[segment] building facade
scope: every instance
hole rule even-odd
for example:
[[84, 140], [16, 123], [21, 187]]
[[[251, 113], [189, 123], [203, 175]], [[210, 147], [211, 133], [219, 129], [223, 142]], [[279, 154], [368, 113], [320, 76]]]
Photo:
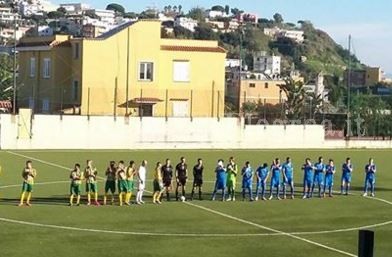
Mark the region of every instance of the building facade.
[[249, 102], [257, 103], [260, 102], [264, 104], [270, 104], [275, 105], [283, 102], [287, 100], [285, 93], [280, 89], [279, 85], [285, 84], [285, 81], [281, 80], [253, 79], [243, 78], [239, 81], [234, 78], [234, 79], [227, 84], [226, 92], [226, 96], [227, 100], [231, 102], [235, 107], [239, 114], [241, 110], [244, 103]]
[[350, 73], [350, 82], [349, 80], [350, 87], [369, 87], [374, 86], [381, 82], [385, 81], [383, 70], [379, 67], [366, 67], [365, 69], [359, 70], [352, 70], [350, 71], [346, 70], [345, 75], [345, 80], [347, 84], [349, 75]]
[[19, 14], [13, 12], [12, 8], [8, 7], [0, 7], [0, 23], [8, 24], [12, 24], [16, 21], [20, 20], [21, 18]]
[[195, 32], [195, 28], [198, 26], [198, 22], [197, 21], [190, 18], [184, 17], [176, 17], [174, 21], [174, 27], [182, 27], [192, 32]]
[[280, 76], [281, 72], [281, 57], [279, 56], [273, 56], [269, 55], [265, 52], [260, 52], [254, 55], [254, 71], [259, 72], [265, 73], [266, 75], [275, 76]]
[[64, 36], [41, 38], [27, 38], [22, 40], [18, 48], [20, 55], [20, 74], [18, 79], [17, 108], [32, 108], [35, 113], [69, 113], [87, 115], [109, 115], [152, 116], [201, 117], [224, 116], [224, 88], [226, 51], [218, 46], [218, 41], [209, 41], [161, 39], [161, 22], [154, 20], [142, 20], [137, 22], [125, 24], [94, 39], [75, 38]]

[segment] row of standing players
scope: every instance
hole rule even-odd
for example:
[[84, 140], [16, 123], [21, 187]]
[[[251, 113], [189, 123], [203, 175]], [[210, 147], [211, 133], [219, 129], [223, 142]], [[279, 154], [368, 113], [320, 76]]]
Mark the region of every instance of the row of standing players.
[[[272, 200], [274, 197], [274, 189], [276, 189], [275, 197], [279, 200], [287, 198], [287, 189], [290, 190], [289, 197], [294, 200], [294, 169], [292, 161], [289, 156], [282, 165], [279, 158], [274, 159], [270, 167], [266, 162], [254, 171], [249, 161], [247, 161], [241, 171], [242, 179], [242, 196], [245, 200], [248, 193], [250, 201], [262, 199], [263, 200]], [[303, 190], [302, 199], [312, 198], [316, 188], [318, 191], [318, 196], [325, 199], [327, 192], [329, 197], [333, 197], [333, 192], [334, 178], [336, 171], [334, 160], [330, 159], [327, 164], [324, 164], [323, 157], [319, 157], [317, 163], [312, 164], [311, 159], [307, 157], [301, 168], [304, 172], [303, 179]], [[225, 167], [223, 160], [219, 160], [216, 170], [216, 179], [215, 188], [211, 199], [214, 200], [219, 189], [222, 193], [222, 200], [235, 201], [235, 187], [238, 170], [233, 157], [231, 157], [227, 166]], [[376, 165], [371, 157], [363, 170], [365, 170], [365, 180], [363, 196], [368, 196], [369, 190], [372, 197], [375, 197], [375, 191]], [[354, 167], [349, 157], [341, 166], [342, 171], [341, 182], [341, 194], [345, 196], [349, 194]], [[270, 189], [268, 199], [266, 196], [267, 182], [270, 178]], [[255, 198], [253, 192], [253, 178], [256, 177], [256, 187]]]
[[[294, 200], [294, 168], [290, 157], [282, 165], [279, 158], [274, 159], [270, 167], [266, 162], [254, 171], [248, 160], [241, 170], [242, 180], [242, 196], [245, 201], [247, 193], [250, 201], [266, 200], [267, 180], [270, 179], [270, 190], [268, 199], [270, 200], [274, 198], [273, 190], [276, 189], [276, 198], [281, 200], [281, 187], [283, 199], [287, 198], [287, 188], [290, 189], [290, 197]], [[117, 186], [120, 206], [131, 204], [132, 193], [135, 188], [135, 177], [137, 183], [136, 187], [137, 191], [135, 204], [144, 204], [143, 195], [146, 185], [147, 161], [143, 160], [138, 170], [134, 161], [130, 162], [128, 167], [122, 160], [117, 164], [112, 160], [105, 173], [106, 178], [105, 185], [105, 194], [103, 200], [105, 206], [108, 202], [108, 198], [111, 197], [110, 201], [113, 205]], [[163, 193], [166, 193], [167, 202], [171, 200], [170, 194], [172, 190], [172, 181], [175, 177], [175, 200], [185, 201], [186, 187], [188, 179], [188, 169], [185, 158], [181, 157], [180, 161], [174, 169], [169, 158], [163, 166], [159, 161], [155, 166], [153, 185], [153, 203], [161, 204]], [[304, 172], [303, 185], [303, 199], [312, 198], [314, 191], [318, 186], [318, 197], [325, 197], [328, 189], [329, 198], [333, 196], [333, 185], [336, 168], [333, 160], [329, 160], [328, 164], [323, 164], [323, 158], [319, 157], [318, 162], [313, 165], [308, 157], [302, 167]], [[82, 181], [86, 181], [87, 205], [100, 205], [98, 198], [98, 173], [91, 160], [88, 160], [83, 173], [80, 164], [76, 164], [70, 175], [71, 182], [70, 189], [70, 206], [74, 205], [75, 197], [77, 206], [80, 205]], [[238, 167], [232, 156], [225, 167], [223, 160], [219, 160], [215, 169], [216, 177], [212, 200], [216, 199], [217, 192], [221, 189], [223, 201], [235, 201]], [[27, 161], [22, 174], [23, 180], [22, 191], [19, 206], [23, 206], [25, 197], [27, 206], [31, 205], [30, 201], [37, 172], [32, 166], [32, 161]], [[190, 198], [192, 201], [198, 188], [198, 199], [202, 200], [203, 173], [204, 169], [203, 159], [198, 159], [196, 164], [193, 168], [193, 184]], [[375, 181], [376, 165], [371, 157], [365, 168], [365, 175], [364, 196], [368, 195], [369, 188], [372, 197], [375, 192]], [[342, 166], [341, 189], [341, 194], [349, 195], [352, 174], [354, 169], [349, 157]], [[255, 198], [252, 191], [254, 177], [256, 177], [256, 187]]]

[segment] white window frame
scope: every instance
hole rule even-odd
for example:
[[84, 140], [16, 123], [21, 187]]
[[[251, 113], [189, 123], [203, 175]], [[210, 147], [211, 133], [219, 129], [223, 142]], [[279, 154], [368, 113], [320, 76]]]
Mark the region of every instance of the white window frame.
[[[190, 82], [191, 78], [191, 68], [190, 61], [188, 60], [173, 60], [173, 81], [175, 82], [179, 82], [186, 83]], [[179, 65], [179, 64], [183, 65], [187, 65], [187, 73], [186, 75], [182, 74], [180, 74], [177, 72], [176, 71], [176, 64]], [[185, 66], [181, 67], [184, 68]], [[178, 66], [177, 67], [178, 69]]]
[[51, 76], [51, 59], [49, 58], [44, 58], [43, 61], [43, 78], [45, 79], [49, 79]]
[[34, 78], [36, 74], [36, 59], [35, 57], [31, 57], [30, 60], [30, 66], [29, 64], [30, 70], [30, 78]]
[[[150, 61], [140, 61], [138, 67], [138, 79], [139, 81], [150, 82], [154, 81], [155, 74], [154, 62]], [[151, 64], [152, 66], [152, 70], [151, 74], [152, 78], [151, 79], [147, 78], [147, 72], [148, 64]], [[144, 78], [141, 78], [142, 65], [144, 65], [144, 74], [145, 74]]]

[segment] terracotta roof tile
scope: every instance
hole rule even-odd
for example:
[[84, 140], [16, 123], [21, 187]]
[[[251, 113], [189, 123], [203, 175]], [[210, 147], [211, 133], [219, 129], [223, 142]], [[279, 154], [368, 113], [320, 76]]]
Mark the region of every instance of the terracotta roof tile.
[[10, 101], [4, 100], [6, 101], [0, 101], [0, 108], [8, 109], [12, 109], [12, 105], [11, 101]]
[[175, 51], [194, 52], [211, 52], [222, 53], [226, 53], [226, 51], [224, 48], [220, 47], [207, 47], [189, 46], [184, 46], [166, 45], [161, 45], [161, 50], [168, 51]]
[[71, 45], [70, 41], [39, 41], [35, 42], [22, 42], [17, 45], [17, 47], [37, 47], [42, 46], [59, 47], [70, 47]]

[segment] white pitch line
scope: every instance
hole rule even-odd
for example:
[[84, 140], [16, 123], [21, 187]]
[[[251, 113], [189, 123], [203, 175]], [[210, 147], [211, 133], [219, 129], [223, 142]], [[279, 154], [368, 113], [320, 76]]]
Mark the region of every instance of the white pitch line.
[[[61, 165], [49, 162], [44, 160], [29, 156], [25, 155], [10, 151], [5, 151], [8, 153], [12, 155], [15, 155], [20, 157], [25, 158], [39, 162], [47, 165], [70, 171], [72, 169]], [[96, 177], [99, 179], [105, 179], [105, 178], [98, 176]]]
[[212, 213], [240, 222], [246, 224], [259, 228], [279, 234], [283, 235], [302, 241], [322, 248], [348, 256], [353, 257], [357, 257], [357, 256], [348, 252], [337, 249], [332, 247], [309, 240], [295, 235], [278, 230], [261, 225], [253, 222], [238, 218], [209, 208], [191, 203], [187, 202], [185, 203], [189, 205], [206, 211]]
[[323, 231], [305, 232], [294, 232], [288, 234], [297, 235], [316, 235], [329, 234], [346, 232], [357, 231], [359, 230], [368, 229], [380, 227], [392, 224], [392, 221], [388, 221], [382, 223], [364, 226], [353, 228], [340, 229], [327, 231]]
[[[192, 152], [215, 152], [228, 151], [251, 152], [290, 152], [294, 151], [309, 152], [319, 151], [350, 152], [365, 152], [376, 151], [380, 152], [385, 151], [385, 152], [390, 151], [390, 149], [380, 148], [348, 148], [350, 149], [342, 148], [335, 149], [331, 148], [324, 148], [304, 149], [300, 149], [296, 148], [288, 149], [290, 148], [282, 149], [275, 148], [269, 149], [211, 149], [205, 148], [207, 149], [175, 149], [173, 151]], [[92, 152], [109, 153], [115, 152], [116, 153], [143, 152], [151, 152], [155, 151], [166, 152], [172, 152], [173, 149], [119, 149], [121, 150], [115, 149], [98, 149], [94, 150], [84, 149], [50, 149], [50, 151], [58, 153], [64, 152], [67, 153], [69, 152], [72, 153], [80, 151]], [[49, 150], [17, 150], [17, 152], [32, 153], [44, 153]]]
[[[392, 224], [392, 220], [386, 222], [369, 225], [364, 225], [364, 226], [332, 230], [316, 231], [289, 232], [288, 234], [295, 235], [314, 235], [329, 234], [347, 232], [356, 231], [362, 229], [367, 229], [379, 227], [388, 225]], [[276, 233], [260, 233], [246, 234], [248, 233], [240, 234], [207, 234], [183, 233], [179, 234], [173, 233], [172, 234], [168, 233], [162, 234], [164, 233], [151, 233], [147, 232], [148, 235], [153, 235], [157, 236], [162, 235], [181, 236], [185, 236], [192, 237], [198, 235], [207, 237], [208, 236], [236, 237], [237, 236], [241, 237], [264, 236], [282, 236], [282, 234]], [[54, 181], [52, 182], [47, 182], [37, 183], [34, 185], [48, 185], [69, 183], [69, 181]], [[19, 184], [12, 185], [0, 186], [0, 189], [11, 188], [21, 186]], [[2, 218], [0, 220], [9, 221], [13, 223], [18, 223], [19, 221]], [[392, 202], [389, 202], [383, 199], [375, 199], [388, 204], [392, 204]], [[139, 233], [140, 232], [128, 232], [133, 234]], [[47, 226], [44, 224], [38, 224], [41, 226]], [[128, 233], [127, 232], [119, 231], [122, 233]], [[145, 191], [148, 193], [153, 193], [149, 191]], [[374, 199], [373, 197], [368, 199]], [[77, 229], [76, 227], [72, 229]]]
[[39, 162], [47, 165], [63, 169], [68, 170], [70, 170], [70, 168], [60, 165], [52, 163], [39, 159], [29, 156], [25, 155], [10, 151], [5, 151], [8, 153], [12, 155], [18, 156], [24, 158], [25, 158]]
[[392, 205], [392, 202], [391, 201], [387, 201], [387, 200], [375, 197], [374, 197], [367, 196], [363, 198], [370, 199], [382, 202], [387, 204]]
[[56, 229], [66, 230], [70, 230], [83, 232], [87, 232], [113, 234], [126, 235], [149, 236], [159, 236], [182, 237], [244, 237], [265, 236], [273, 236], [279, 234], [273, 233], [246, 234], [219, 234], [197, 233], [164, 233], [142, 232], [122, 231], [108, 230], [94, 229], [82, 228], [66, 226], [54, 225], [23, 221], [16, 220], [4, 218], [0, 218], [0, 221], [10, 223], [22, 225], [27, 225], [36, 227]]
[[[197, 208], [202, 209], [209, 212], [235, 220], [239, 222], [254, 226], [255, 227], [261, 228], [265, 230], [284, 235], [304, 242], [332, 251], [339, 253], [343, 255], [354, 257], [358, 257], [348, 252], [347, 252], [331, 247], [300, 237], [295, 235], [278, 230], [271, 228], [255, 223], [241, 219], [235, 217], [230, 215], [226, 214], [201, 206], [187, 202], [185, 203], [187, 204]], [[69, 168], [42, 160], [32, 157], [16, 153], [9, 151], [5, 151], [8, 153], [19, 156], [25, 158], [29, 158], [36, 161], [49, 165], [56, 167], [57, 167], [68, 170]]]

